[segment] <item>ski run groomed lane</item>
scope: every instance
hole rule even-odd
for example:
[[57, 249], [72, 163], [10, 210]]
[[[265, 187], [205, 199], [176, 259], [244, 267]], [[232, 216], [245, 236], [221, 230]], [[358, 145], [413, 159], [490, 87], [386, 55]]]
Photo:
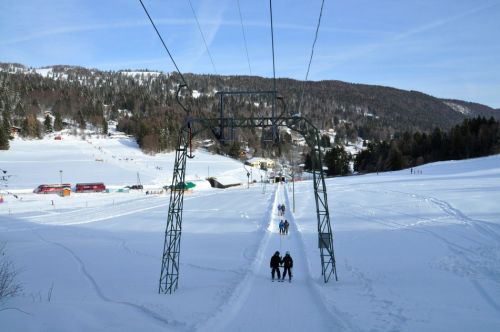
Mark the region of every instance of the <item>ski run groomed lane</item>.
[[[291, 214], [286, 185], [277, 183], [272, 211], [268, 213], [270, 217], [268, 226], [257, 252], [256, 257], [248, 273], [235, 290], [226, 304], [210, 319], [202, 326], [198, 326], [200, 331], [331, 331], [340, 329], [335, 318], [328, 311], [320, 299], [313, 281], [310, 276], [301, 238], [292, 213]], [[292, 271], [293, 277], [290, 284], [287, 277], [284, 282], [271, 281], [270, 257], [278, 250], [283, 258], [286, 251], [290, 251], [294, 264]], [[290, 226], [288, 235], [280, 235], [278, 226], [281, 219], [289, 220]], [[278, 216], [277, 204], [285, 204], [286, 208], [285, 216]]]

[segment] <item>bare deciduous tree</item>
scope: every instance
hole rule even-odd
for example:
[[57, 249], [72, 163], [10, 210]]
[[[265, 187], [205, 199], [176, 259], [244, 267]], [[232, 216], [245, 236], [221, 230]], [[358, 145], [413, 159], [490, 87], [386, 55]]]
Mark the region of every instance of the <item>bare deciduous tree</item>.
[[18, 294], [22, 291], [22, 286], [16, 282], [17, 270], [15, 270], [13, 263], [8, 258], [5, 251], [6, 243], [0, 243], [0, 301], [5, 298], [14, 296]]

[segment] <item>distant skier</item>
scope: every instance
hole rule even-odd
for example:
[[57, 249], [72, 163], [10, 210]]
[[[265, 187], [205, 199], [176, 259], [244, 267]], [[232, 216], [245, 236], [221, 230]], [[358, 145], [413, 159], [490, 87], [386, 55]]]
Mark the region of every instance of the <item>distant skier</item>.
[[293, 260], [291, 256], [289, 251], [286, 251], [286, 255], [285, 256], [282, 260], [282, 263], [284, 267], [283, 277], [282, 280], [284, 280], [287, 274], [287, 270], [288, 272], [289, 278], [289, 282], [291, 282], [292, 274], [291, 270], [293, 267]]
[[281, 210], [282, 212], [281, 204], [278, 204], [277, 208], [278, 210], [278, 215], [281, 216]]
[[282, 219], [279, 224], [279, 230], [280, 234], [284, 234], [285, 232], [285, 224]]
[[285, 214], [285, 204], [282, 204], [281, 206], [282, 212], [283, 217]]
[[272, 270], [271, 272], [272, 276], [272, 281], [274, 281], [275, 275], [276, 272], [279, 281], [281, 278], [281, 274], [280, 269], [281, 259], [279, 251], [276, 251], [274, 255], [272, 257], [270, 261], [270, 267]]
[[284, 225], [284, 234], [288, 235], [289, 223], [287, 220], [285, 220]]

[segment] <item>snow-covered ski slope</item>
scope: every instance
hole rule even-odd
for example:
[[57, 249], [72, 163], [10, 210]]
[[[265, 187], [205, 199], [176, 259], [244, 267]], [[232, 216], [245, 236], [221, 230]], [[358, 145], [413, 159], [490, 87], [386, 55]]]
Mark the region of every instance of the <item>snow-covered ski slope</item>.
[[[0, 302], [0, 331], [496, 331], [500, 328], [500, 156], [463, 161], [438, 163], [419, 167], [416, 175], [409, 170], [327, 180], [329, 204], [334, 235], [339, 280], [324, 284], [321, 276], [313, 189], [310, 180], [295, 184], [296, 213], [292, 212], [292, 185], [267, 185], [264, 193], [260, 184], [220, 190], [201, 186], [206, 174], [231, 176], [246, 180], [246, 172], [240, 163], [196, 150], [196, 158], [188, 161], [188, 177], [199, 181], [200, 186], [185, 197], [179, 288], [173, 295], [157, 294], [168, 202], [168, 196], [141, 193], [73, 194], [66, 198], [28, 193], [39, 183], [59, 183], [59, 170], [63, 170], [63, 182], [101, 181], [113, 186], [135, 183], [137, 171], [146, 187], [154, 188], [169, 184], [174, 154], [151, 156], [142, 154], [130, 141], [67, 139], [61, 141], [14, 141], [10, 151], [0, 151], [0, 167], [16, 175], [10, 178], [8, 190], [18, 196], [8, 195], [0, 206], [0, 241], [7, 242], [7, 254], [19, 270], [18, 280], [25, 286], [22, 295]], [[291, 252], [294, 262], [292, 283], [271, 282], [269, 261], [275, 250]], [[291, 224], [288, 236], [279, 235], [277, 207], [281, 202], [287, 206], [286, 218]]]

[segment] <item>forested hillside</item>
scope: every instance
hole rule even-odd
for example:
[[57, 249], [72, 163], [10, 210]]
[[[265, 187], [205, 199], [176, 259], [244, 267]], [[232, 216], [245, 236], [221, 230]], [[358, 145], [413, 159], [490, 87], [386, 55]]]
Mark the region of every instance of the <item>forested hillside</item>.
[[[141, 147], [150, 151], [161, 151], [172, 147], [185, 114], [174, 98], [179, 81], [178, 75], [145, 70], [112, 72], [68, 66], [56, 66], [36, 69], [17, 64], [0, 64], [0, 108], [5, 130], [12, 125], [24, 127], [24, 136], [40, 136], [47, 128], [37, 119], [47, 111], [61, 119], [63, 124], [70, 122], [84, 128], [90, 125], [105, 133], [107, 120], [117, 120], [119, 129], [136, 137]], [[429, 132], [436, 127], [446, 130], [468, 118], [480, 115], [500, 119], [500, 112], [487, 106], [455, 100], [443, 100], [415, 91], [406, 91], [387, 87], [348, 83], [337, 81], [304, 82], [290, 79], [277, 79], [277, 88], [286, 104], [286, 114], [300, 114], [312, 120], [320, 129], [335, 129], [338, 139], [355, 139], [359, 137], [370, 140], [390, 139], [395, 133], [420, 131]], [[218, 116], [219, 99], [215, 95], [216, 91], [272, 90], [272, 79], [252, 76], [221, 76], [188, 74], [184, 75], [189, 85], [189, 90], [182, 90], [182, 101], [194, 116]], [[271, 104], [269, 97], [226, 97], [226, 111], [228, 115], [241, 116], [255, 116], [269, 114]], [[242, 139], [259, 148], [260, 143], [253, 131], [241, 131], [236, 133]], [[278, 113], [283, 111], [280, 103]]]

